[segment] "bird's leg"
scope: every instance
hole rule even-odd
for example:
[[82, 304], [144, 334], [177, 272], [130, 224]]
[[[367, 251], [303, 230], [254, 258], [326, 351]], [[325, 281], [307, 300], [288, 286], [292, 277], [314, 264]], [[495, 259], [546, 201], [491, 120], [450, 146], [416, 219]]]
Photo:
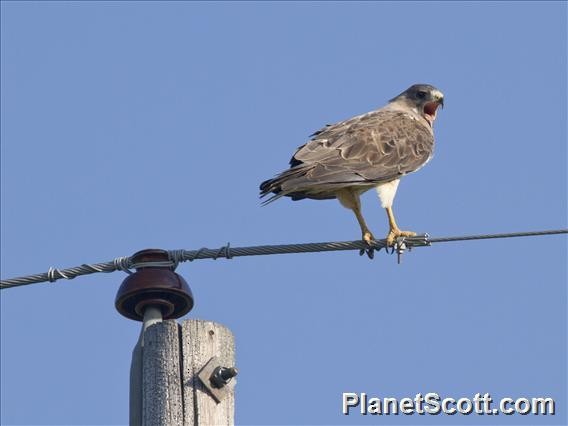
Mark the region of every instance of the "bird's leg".
[[366, 224], [361, 212], [360, 203], [359, 205], [352, 209], [356, 217], [361, 229], [362, 233], [362, 238], [367, 244], [371, 245], [374, 240], [374, 237], [369, 229]]
[[349, 189], [340, 190], [336, 195], [341, 204], [345, 207], [353, 211], [356, 217], [361, 229], [362, 233], [362, 239], [370, 246], [374, 240], [374, 238], [365, 221], [362, 215], [361, 210], [361, 205], [359, 195], [353, 191]]
[[386, 207], [386, 210], [389, 221], [390, 230], [387, 236], [387, 246], [393, 246], [396, 238], [401, 237], [411, 237], [416, 235], [416, 232], [406, 231], [401, 231], [398, 227], [395, 220], [393, 210], [392, 212], [392, 207]]

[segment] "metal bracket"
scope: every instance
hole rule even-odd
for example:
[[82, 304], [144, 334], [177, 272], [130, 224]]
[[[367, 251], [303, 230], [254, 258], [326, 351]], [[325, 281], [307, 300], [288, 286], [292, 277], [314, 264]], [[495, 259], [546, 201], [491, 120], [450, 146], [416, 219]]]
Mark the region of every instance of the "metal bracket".
[[401, 237], [397, 238], [392, 251], [397, 253], [397, 263], [400, 264], [402, 260], [402, 256], [406, 250], [411, 251], [413, 247], [430, 246], [431, 244], [429, 241], [429, 234], [423, 234], [412, 237]]
[[233, 367], [223, 367], [220, 363], [218, 358], [215, 356], [210, 359], [198, 373], [198, 377], [208, 391], [218, 404], [230, 393], [232, 392], [237, 381], [231, 379], [236, 376], [239, 371]]

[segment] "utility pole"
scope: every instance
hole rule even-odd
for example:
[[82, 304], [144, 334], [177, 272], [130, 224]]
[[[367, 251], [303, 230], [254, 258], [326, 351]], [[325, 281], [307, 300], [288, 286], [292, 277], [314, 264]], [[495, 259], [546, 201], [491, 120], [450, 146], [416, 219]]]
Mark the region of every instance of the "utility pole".
[[132, 258], [136, 271], [124, 280], [117, 294], [115, 304], [117, 310], [126, 317], [143, 323], [139, 339], [133, 351], [130, 378], [130, 426], [234, 425], [234, 387], [236, 383], [235, 353], [233, 335], [225, 326], [209, 321], [190, 319], [179, 324], [176, 320], [186, 314], [193, 308], [194, 300], [187, 282], [173, 270], [166, 250], [149, 249], [138, 252]]

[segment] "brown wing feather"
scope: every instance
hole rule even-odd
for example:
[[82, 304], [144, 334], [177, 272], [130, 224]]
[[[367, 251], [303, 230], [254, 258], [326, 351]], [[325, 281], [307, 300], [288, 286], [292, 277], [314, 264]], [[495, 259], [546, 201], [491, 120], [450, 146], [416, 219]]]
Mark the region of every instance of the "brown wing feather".
[[402, 111], [388, 110], [378, 110], [326, 127], [313, 134], [313, 138], [298, 149], [290, 161], [291, 167], [276, 177], [261, 184], [261, 197], [271, 192], [276, 194], [269, 201], [284, 195], [291, 196], [295, 199], [307, 198], [333, 198], [336, 191], [349, 186], [370, 187], [382, 182], [389, 181], [416, 170], [429, 160], [433, 152], [434, 140], [431, 128]]

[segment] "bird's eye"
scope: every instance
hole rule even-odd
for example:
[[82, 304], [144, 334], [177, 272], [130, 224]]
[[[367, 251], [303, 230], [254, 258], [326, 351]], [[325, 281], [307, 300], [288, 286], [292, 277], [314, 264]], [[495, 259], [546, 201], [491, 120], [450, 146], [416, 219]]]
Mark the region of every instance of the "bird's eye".
[[420, 99], [424, 99], [426, 96], [426, 92], [424, 91], [418, 91], [417, 93], [417, 97]]

